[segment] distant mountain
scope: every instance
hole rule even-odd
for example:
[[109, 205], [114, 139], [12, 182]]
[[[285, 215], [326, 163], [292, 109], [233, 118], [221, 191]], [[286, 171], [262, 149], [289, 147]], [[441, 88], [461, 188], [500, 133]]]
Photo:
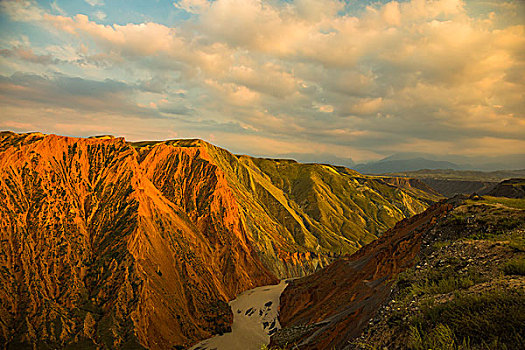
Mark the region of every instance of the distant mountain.
[[388, 157], [379, 161], [375, 162], [360, 164], [352, 166], [353, 169], [362, 173], [369, 174], [378, 174], [408, 171], [413, 171], [423, 169], [461, 169], [461, 165], [446, 161], [439, 161], [422, 158], [421, 157], [408, 159], [393, 159]]
[[525, 154], [516, 154], [496, 156], [470, 156], [448, 155], [438, 155], [426, 153], [413, 152], [395, 153], [394, 154], [381, 160], [358, 164], [350, 167], [361, 172], [370, 174], [413, 171], [424, 169], [474, 170], [481, 171], [514, 170], [525, 169]]
[[148, 348], [152, 349], [185, 348], [200, 340], [229, 330], [233, 315], [227, 303], [245, 290], [277, 282], [279, 278], [305, 276], [328, 264], [341, 254], [351, 253], [374, 240], [402, 219], [421, 212], [440, 197], [415, 179], [365, 176], [344, 167], [239, 156], [200, 140], [174, 140], [162, 142], [127, 142], [123, 139], [106, 136], [84, 139], [34, 133], [24, 134], [1, 132], [0, 140], [0, 342], [8, 348]]

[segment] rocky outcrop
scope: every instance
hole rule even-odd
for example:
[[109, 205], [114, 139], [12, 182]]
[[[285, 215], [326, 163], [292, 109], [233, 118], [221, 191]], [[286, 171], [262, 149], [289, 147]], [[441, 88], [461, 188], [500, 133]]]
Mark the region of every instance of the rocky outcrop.
[[62, 347], [73, 344], [90, 348], [143, 348], [159, 349], [188, 346], [199, 340], [228, 330], [233, 318], [227, 302], [243, 291], [257, 286], [276, 283], [279, 277], [294, 277], [306, 275], [327, 264], [340, 254], [351, 252], [372, 241], [400, 219], [422, 211], [437, 198], [432, 194], [408, 189], [337, 167], [237, 156], [199, 140], [128, 143], [124, 139], [106, 136], [82, 139], [35, 133], [21, 135], [3, 131], [0, 135], [0, 342], [11, 347]]
[[395, 276], [414, 264], [414, 260], [420, 249], [423, 235], [440, 218], [447, 214], [453, 207], [452, 203], [442, 202], [429, 208], [423, 213], [402, 221], [377, 240], [366, 246], [353, 255], [343, 257], [326, 268], [306, 277], [292, 281], [281, 295], [279, 321], [283, 327], [272, 339], [272, 344], [281, 346], [288, 345], [303, 349], [341, 349], [352, 339], [360, 334], [370, 318], [374, 316], [380, 306], [388, 297]]

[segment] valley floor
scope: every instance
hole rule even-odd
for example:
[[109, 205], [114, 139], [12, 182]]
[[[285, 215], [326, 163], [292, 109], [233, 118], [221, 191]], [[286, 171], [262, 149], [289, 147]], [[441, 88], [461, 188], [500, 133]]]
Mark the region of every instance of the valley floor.
[[218, 335], [203, 341], [191, 348], [193, 350], [209, 350], [213, 349], [220, 350], [260, 350], [262, 345], [270, 343], [270, 337], [280, 326], [278, 319], [277, 319], [280, 295], [287, 285], [287, 280], [282, 280], [279, 284], [259, 287], [246, 291], [230, 302], [230, 306], [234, 315], [232, 327], [232, 332], [226, 333], [222, 335]]

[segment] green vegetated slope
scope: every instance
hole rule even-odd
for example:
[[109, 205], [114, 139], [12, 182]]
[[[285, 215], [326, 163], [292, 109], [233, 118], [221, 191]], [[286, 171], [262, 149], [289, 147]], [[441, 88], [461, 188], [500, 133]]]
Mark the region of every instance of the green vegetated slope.
[[434, 228], [433, 239], [426, 242], [415, 266], [399, 275], [394, 285], [390, 300], [381, 308], [378, 316], [371, 321], [361, 338], [357, 339], [351, 348], [366, 349], [382, 349], [385, 345], [390, 349], [516, 349], [525, 348], [525, 199], [513, 199], [497, 197], [476, 197], [455, 208], [446, 219]]
[[131, 144], [138, 149], [149, 148], [163, 144], [179, 148], [202, 148], [206, 151], [205, 161], [213, 164], [221, 170], [239, 205], [242, 223], [250, 234], [264, 264], [279, 277], [303, 276], [330, 262], [333, 255], [353, 252], [373, 240], [401, 219], [421, 212], [441, 197], [430, 190], [426, 191], [413, 186], [410, 182], [392, 184], [385, 178], [365, 176], [346, 168], [317, 164], [304, 164], [289, 160], [267, 159], [233, 155], [228, 151], [199, 140], [175, 140], [162, 143], [152, 142]]

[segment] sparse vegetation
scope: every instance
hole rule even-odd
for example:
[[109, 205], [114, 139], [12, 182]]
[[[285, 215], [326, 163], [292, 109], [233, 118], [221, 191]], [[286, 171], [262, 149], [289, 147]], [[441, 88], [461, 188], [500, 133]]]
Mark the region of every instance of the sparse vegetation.
[[476, 200], [469, 200], [455, 208], [445, 220], [437, 224], [428, 246], [419, 258], [416, 265], [400, 274], [395, 284], [393, 298], [383, 310], [381, 318], [372, 325], [356, 343], [358, 349], [366, 349], [369, 344], [377, 347], [444, 350], [512, 349], [525, 348], [525, 282], [522, 277], [525, 273], [525, 213], [520, 207], [523, 200], [510, 200], [492, 197], [480, 197]]
[[479, 294], [460, 295], [447, 302], [430, 306], [423, 309], [422, 313], [412, 319], [410, 330], [410, 348], [415, 349], [469, 349], [474, 347], [508, 349], [516, 349], [525, 347], [525, 293], [521, 290], [497, 290], [484, 292]]
[[277, 347], [273, 346], [271, 347], [265, 344], [261, 346], [261, 350], [287, 350], [287, 348], [285, 347]]
[[449, 293], [461, 289], [469, 288], [475, 284], [483, 282], [487, 280], [474, 266], [466, 269], [460, 274], [456, 273], [459, 269], [464, 268], [467, 264], [467, 260], [461, 260], [453, 257], [443, 262], [447, 265], [440, 267], [436, 267], [427, 270], [423, 278], [416, 272], [412, 270], [407, 271], [398, 277], [398, 286], [404, 286], [399, 296], [408, 299], [414, 296], [444, 294]]
[[506, 207], [517, 209], [525, 209], [525, 199], [521, 198], [511, 198], [499, 197], [487, 196], [483, 196], [483, 200], [480, 202], [495, 205], [502, 205]]

